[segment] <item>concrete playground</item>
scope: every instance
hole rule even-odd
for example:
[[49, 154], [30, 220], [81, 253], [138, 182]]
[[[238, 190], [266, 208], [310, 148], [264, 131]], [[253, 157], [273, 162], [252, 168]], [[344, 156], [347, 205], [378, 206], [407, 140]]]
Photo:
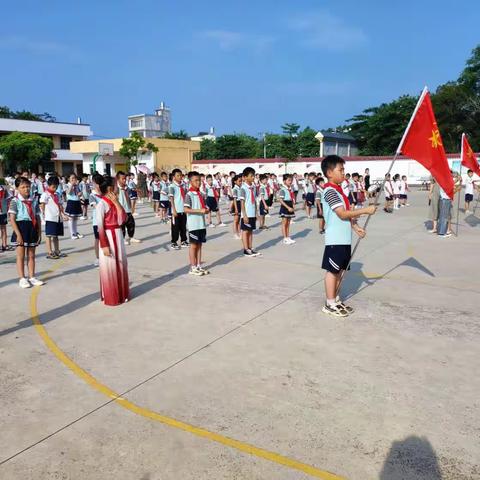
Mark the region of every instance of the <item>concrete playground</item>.
[[18, 288], [14, 252], [0, 253], [0, 480], [106, 479], [165, 480], [284, 480], [320, 478], [326, 480], [465, 480], [480, 479], [480, 208], [473, 215], [460, 212], [459, 237], [441, 238], [426, 232], [427, 202], [425, 192], [412, 192], [409, 206], [389, 215], [380, 210], [372, 220], [342, 290], [356, 310], [348, 319], [335, 319], [320, 312], [324, 296], [321, 263], [323, 244], [316, 220], [306, 219], [301, 209], [291, 230], [296, 245], [282, 245], [277, 214], [267, 219], [272, 229], [255, 234], [253, 246], [264, 254], [260, 258], [245, 258], [232, 234], [230, 217], [226, 228], [209, 229], [204, 258], [212, 274], [201, 278], [188, 275], [187, 251], [169, 251], [169, 227], [158, 222], [147, 205], [140, 206], [136, 235], [144, 243], [128, 246], [132, 301], [119, 307], [105, 307], [99, 300], [98, 270], [93, 265], [93, 235], [88, 220], [79, 225], [85, 238], [60, 242], [69, 256], [63, 260], [46, 260], [44, 243], [37, 250], [37, 270], [47, 285], [25, 290]]

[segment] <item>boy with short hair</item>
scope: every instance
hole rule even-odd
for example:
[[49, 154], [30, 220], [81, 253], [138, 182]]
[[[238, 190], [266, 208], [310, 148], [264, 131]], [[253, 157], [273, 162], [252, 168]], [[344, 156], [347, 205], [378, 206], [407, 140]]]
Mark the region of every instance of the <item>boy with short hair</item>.
[[305, 201], [307, 217], [310, 219], [312, 218], [311, 214], [311, 210], [315, 202], [315, 174], [312, 172], [308, 174], [306, 185], [306, 194]]
[[242, 241], [244, 249], [244, 256], [249, 257], [255, 257], [261, 255], [260, 253], [253, 250], [253, 232], [256, 228], [256, 218], [257, 214], [256, 209], [256, 200], [257, 194], [254, 183], [255, 175], [255, 170], [251, 167], [246, 167], [243, 172], [243, 178], [244, 182], [240, 189], [239, 198], [241, 201], [242, 216], [241, 221]]
[[467, 177], [465, 187], [465, 213], [471, 213], [470, 210], [470, 204], [473, 200], [474, 196], [474, 190], [478, 188], [475, 184], [475, 180], [473, 180], [473, 172], [470, 168], [467, 172]]
[[325, 185], [322, 201], [323, 211], [326, 223], [325, 248], [322, 266], [327, 272], [325, 276], [326, 303], [321, 310], [325, 313], [339, 317], [346, 317], [354, 310], [343, 303], [338, 295], [339, 286], [343, 271], [349, 267], [351, 256], [352, 228], [359, 237], [363, 238], [366, 234], [365, 230], [357, 225], [355, 219], [362, 215], [373, 215], [377, 209], [374, 205], [364, 208], [351, 210], [349, 200], [342, 190], [341, 185], [345, 177], [344, 170], [345, 161], [337, 155], [328, 155], [322, 162], [322, 171], [329, 181]]
[[202, 248], [202, 244], [206, 242], [206, 226], [205, 215], [209, 210], [205, 203], [205, 199], [200, 190], [201, 179], [198, 172], [189, 172], [190, 187], [185, 196], [184, 203], [184, 208], [187, 218], [187, 225], [189, 233], [189, 238], [190, 246], [189, 250], [190, 268], [189, 274], [200, 276], [207, 275], [209, 271], [201, 267]]
[[80, 200], [82, 208], [82, 215], [80, 219], [84, 220], [88, 218], [88, 211], [89, 199], [91, 188], [90, 184], [88, 180], [88, 175], [84, 173], [81, 178], [82, 178], [79, 184], [79, 188], [81, 193], [81, 197]]
[[63, 222], [64, 218], [68, 220], [64, 213], [63, 207], [59, 198], [56, 192], [59, 185], [59, 179], [55, 176], [50, 176], [47, 182], [47, 190], [43, 192], [40, 198], [40, 208], [45, 219], [45, 228], [46, 244], [48, 253], [46, 257], [48, 259], [58, 259], [61, 257], [66, 257], [67, 255], [61, 252], [59, 246], [59, 237], [64, 235], [64, 226]]
[[[171, 204], [172, 211], [171, 232], [171, 250], [180, 250], [180, 248], [189, 246], [187, 239], [186, 223], [187, 223], [186, 215], [184, 209], [184, 200], [186, 193], [183, 181], [183, 175], [180, 169], [177, 168], [172, 171], [172, 181], [169, 187], [169, 193], [168, 193]], [[180, 236], [181, 244], [180, 247], [177, 242]]]
[[393, 213], [393, 209], [392, 208], [393, 204], [394, 196], [393, 184], [391, 180], [391, 174], [387, 173], [385, 176], [384, 188], [385, 200], [384, 208], [383, 210], [387, 213]]
[[2, 182], [0, 185], [0, 233], [2, 245], [1, 247], [1, 251], [13, 250], [13, 247], [8, 245], [7, 238], [7, 231], [8, 217], [7, 213], [11, 197], [11, 195], [6, 185]]
[[265, 225], [265, 218], [269, 211], [269, 206], [267, 203], [269, 199], [270, 193], [270, 188], [268, 185], [268, 180], [267, 175], [261, 174], [259, 177], [260, 184], [259, 189], [259, 195], [260, 199], [259, 204], [259, 210], [260, 230], [269, 229], [269, 227]]

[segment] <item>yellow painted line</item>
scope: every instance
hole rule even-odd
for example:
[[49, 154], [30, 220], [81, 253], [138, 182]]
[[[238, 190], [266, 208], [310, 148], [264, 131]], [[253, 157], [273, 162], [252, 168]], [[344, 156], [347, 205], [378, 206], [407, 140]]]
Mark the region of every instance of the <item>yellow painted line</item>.
[[[207, 430], [163, 415], [135, 404], [126, 399], [102, 383], [78, 365], [62, 351], [50, 336], [41, 322], [37, 307], [37, 300], [41, 287], [34, 287], [30, 300], [30, 307], [33, 324], [47, 347], [64, 365], [93, 388], [111, 399], [120, 406], [136, 414], [169, 426], [235, 449], [248, 454], [304, 473], [313, 477], [325, 480], [345, 480], [345, 478], [284, 456]], [[43, 277], [46, 278], [61, 266], [64, 261], [60, 261]]]

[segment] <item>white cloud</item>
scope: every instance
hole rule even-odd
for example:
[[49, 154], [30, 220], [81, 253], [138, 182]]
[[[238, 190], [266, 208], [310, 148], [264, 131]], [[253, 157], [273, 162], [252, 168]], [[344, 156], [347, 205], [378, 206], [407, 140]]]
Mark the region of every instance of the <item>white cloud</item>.
[[0, 49], [23, 51], [25, 52], [37, 54], [53, 54], [65, 52], [68, 49], [66, 45], [55, 42], [40, 40], [32, 40], [23, 36], [5, 36], [0, 38]]
[[301, 35], [300, 43], [307, 47], [333, 51], [343, 51], [355, 49], [363, 46], [368, 43], [368, 38], [365, 32], [360, 28], [346, 23], [344, 19], [331, 14], [325, 11], [315, 11], [317, 12], [306, 13], [295, 16], [288, 20], [287, 24], [290, 29], [297, 32]]
[[249, 49], [259, 53], [266, 50], [274, 43], [275, 39], [270, 36], [261, 35], [225, 30], [208, 30], [200, 33], [200, 37], [211, 41], [217, 45], [222, 51], [230, 51], [240, 49]]

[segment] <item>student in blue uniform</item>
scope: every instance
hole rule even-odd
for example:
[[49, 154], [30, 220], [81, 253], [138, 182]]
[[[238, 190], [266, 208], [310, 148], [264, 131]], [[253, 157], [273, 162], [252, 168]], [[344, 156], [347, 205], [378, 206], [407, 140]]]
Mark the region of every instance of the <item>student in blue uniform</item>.
[[241, 202], [240, 197], [240, 193], [242, 182], [242, 175], [235, 175], [232, 179], [232, 207], [231, 212], [234, 217], [233, 225], [234, 239], [241, 239], [240, 221], [242, 210]]
[[160, 186], [160, 219], [161, 223], [168, 223], [169, 211], [171, 207], [168, 194], [169, 190], [169, 185], [168, 176], [166, 172], [162, 172], [160, 176], [161, 177]]
[[257, 195], [254, 183], [255, 175], [255, 170], [251, 167], [246, 167], [243, 172], [243, 180], [244, 182], [240, 190], [240, 195], [242, 215], [241, 222], [242, 240], [244, 249], [243, 254], [247, 257], [255, 257], [261, 255], [260, 253], [253, 250], [253, 233], [256, 228], [256, 218], [257, 214], [256, 203], [256, 199]]
[[[32, 286], [39, 286], [45, 283], [35, 277], [35, 253], [36, 247], [41, 243], [41, 222], [39, 206], [36, 198], [30, 198], [30, 191], [31, 183], [27, 178], [19, 177], [15, 181], [16, 195], [10, 202], [8, 213], [13, 231], [11, 241], [12, 245], [16, 246], [16, 260], [17, 270], [19, 277], [19, 286], [22, 288], [28, 288]], [[25, 276], [25, 254], [28, 258], [28, 280]]]
[[83, 238], [83, 235], [79, 234], [77, 228], [77, 224], [78, 218], [82, 216], [82, 208], [81, 204], [80, 199], [82, 195], [79, 188], [77, 175], [71, 174], [69, 178], [69, 182], [65, 189], [66, 193], [67, 205], [65, 209], [65, 213], [69, 218], [69, 224], [71, 236], [72, 239], [76, 239]]
[[220, 194], [219, 188], [214, 184], [214, 180], [212, 175], [207, 175], [206, 178], [205, 190], [206, 192], [206, 206], [208, 207], [209, 211], [207, 215], [207, 220], [208, 226], [212, 228], [215, 227], [212, 220], [212, 213], [216, 213], [217, 221], [217, 226], [226, 226], [222, 221], [219, 207], [218, 202]]
[[326, 224], [325, 245], [322, 267], [326, 271], [325, 280], [326, 301], [322, 309], [324, 313], [342, 318], [353, 312], [352, 307], [345, 305], [339, 297], [339, 285], [343, 271], [349, 267], [351, 256], [352, 229], [361, 238], [365, 237], [366, 231], [357, 225], [356, 219], [362, 215], [373, 215], [377, 208], [373, 205], [365, 208], [350, 210], [350, 203], [341, 186], [345, 178], [345, 161], [337, 155], [328, 155], [322, 162], [322, 171], [329, 181], [325, 185], [322, 201], [322, 206]]
[[[186, 193], [183, 181], [183, 175], [180, 169], [174, 169], [172, 172], [172, 181], [169, 187], [169, 194], [172, 210], [171, 233], [171, 250], [178, 250], [182, 247], [188, 247], [189, 245], [187, 240], [186, 221], [186, 216], [184, 210], [184, 200]], [[180, 236], [181, 244], [179, 247], [178, 242]]]
[[193, 275], [202, 276], [210, 272], [206, 269], [202, 268], [202, 246], [206, 241], [206, 225], [205, 216], [209, 211], [204, 197], [200, 189], [201, 180], [198, 172], [189, 172], [190, 187], [185, 196], [184, 203], [184, 208], [187, 218], [187, 224], [189, 235], [189, 240], [190, 246], [189, 251], [190, 269], [189, 273]]
[[132, 216], [136, 217], [136, 216], [140, 215], [136, 212], [136, 204], [138, 199], [138, 195], [137, 186], [135, 181], [135, 177], [134, 173], [129, 173], [128, 176], [127, 184], [131, 206], [131, 210]]
[[280, 190], [278, 196], [281, 205], [280, 210], [280, 216], [282, 219], [282, 224], [283, 244], [290, 245], [296, 243], [296, 241], [290, 238], [290, 222], [295, 216], [295, 194], [292, 187], [293, 176], [289, 174], [283, 174], [283, 185]]
[[5, 184], [0, 184], [0, 228], [1, 240], [2, 244], [1, 251], [13, 250], [13, 247], [8, 245], [7, 239], [8, 207], [11, 199], [11, 195], [8, 189]]
[[123, 208], [126, 214], [126, 220], [121, 226], [125, 244], [129, 245], [132, 243], [141, 243], [141, 240], [135, 238], [135, 220], [133, 216], [129, 191], [127, 185], [127, 179], [126, 175], [123, 171], [119, 171], [116, 176], [116, 180], [117, 184], [115, 190], [118, 196], [118, 201]]
[[317, 217], [319, 220], [319, 233], [324, 235], [325, 231], [325, 222], [323, 214], [322, 201], [324, 186], [325, 182], [323, 177], [318, 177], [315, 181], [316, 186], [315, 201], [317, 209]]
[[62, 201], [58, 196], [56, 192], [59, 184], [59, 179], [55, 176], [50, 176], [47, 182], [47, 190], [40, 196], [40, 205], [45, 221], [45, 228], [46, 244], [48, 253], [46, 257], [48, 259], [57, 259], [68, 256], [61, 252], [59, 246], [59, 237], [64, 236], [64, 227], [63, 220], [65, 215], [63, 209]]
[[265, 225], [265, 218], [269, 211], [269, 206], [267, 202], [269, 201], [270, 193], [268, 183], [268, 178], [266, 174], [261, 174], [259, 177], [260, 186], [259, 184], [259, 216], [260, 224], [259, 229], [264, 230], [264, 229], [268, 230], [270, 228]]

